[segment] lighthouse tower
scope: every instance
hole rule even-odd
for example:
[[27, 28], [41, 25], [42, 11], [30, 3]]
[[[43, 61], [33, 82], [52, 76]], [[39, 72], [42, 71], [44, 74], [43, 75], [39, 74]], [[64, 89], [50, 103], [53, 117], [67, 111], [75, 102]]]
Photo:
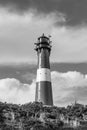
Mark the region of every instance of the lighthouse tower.
[[51, 43], [50, 38], [47, 37], [43, 34], [42, 36], [38, 38], [38, 42], [36, 43], [35, 44], [35, 50], [37, 51], [38, 61], [37, 77], [36, 84], [36, 90], [35, 101], [41, 102], [45, 105], [53, 105], [52, 90], [51, 78], [50, 67], [50, 63], [49, 59], [51, 50]]

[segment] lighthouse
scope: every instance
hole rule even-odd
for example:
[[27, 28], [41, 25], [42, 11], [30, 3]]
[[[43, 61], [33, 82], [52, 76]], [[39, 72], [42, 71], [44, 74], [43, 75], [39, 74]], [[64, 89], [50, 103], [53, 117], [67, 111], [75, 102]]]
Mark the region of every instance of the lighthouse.
[[40, 102], [41, 102], [45, 105], [51, 105], [49, 106], [53, 105], [52, 89], [51, 79], [50, 66], [50, 59], [51, 49], [52, 45], [51, 47], [51, 42], [49, 37], [47, 37], [43, 34], [40, 38], [39, 36], [37, 43], [35, 43], [35, 49], [37, 53], [38, 59], [37, 72], [36, 85], [35, 100], [35, 101]]

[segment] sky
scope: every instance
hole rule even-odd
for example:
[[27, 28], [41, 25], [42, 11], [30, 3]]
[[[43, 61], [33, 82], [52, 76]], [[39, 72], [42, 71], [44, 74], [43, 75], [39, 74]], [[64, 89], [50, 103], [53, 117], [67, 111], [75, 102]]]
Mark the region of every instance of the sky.
[[87, 50], [87, 14], [86, 16], [87, 8], [87, 1], [85, 0], [84, 1], [80, 0], [43, 0], [0, 0], [0, 63], [5, 62], [36, 62], [36, 54], [34, 50], [34, 43], [38, 40], [36, 39], [43, 34], [44, 32], [46, 36], [51, 35], [52, 37], [51, 39], [53, 43], [51, 44], [53, 45], [51, 57], [51, 61], [56, 62], [87, 62], [87, 56], [86, 58], [87, 53], [86, 48]]
[[[52, 79], [52, 84], [54, 99], [54, 104], [59, 105], [66, 105], [70, 103], [75, 101], [75, 99], [82, 103], [87, 104], [86, 98], [87, 98], [87, 68], [87, 22], [87, 0], [0, 0], [0, 100], [9, 102], [18, 103], [25, 103], [29, 101], [34, 101], [35, 86], [36, 74], [36, 67], [37, 57], [36, 53], [34, 49], [34, 43], [37, 42], [37, 38], [43, 34], [43, 33], [47, 36], [51, 35], [52, 44], [51, 61], [55, 64], [51, 71]], [[2, 70], [2, 64], [6, 66]], [[33, 63], [35, 64], [33, 68], [31, 67]], [[22, 63], [22, 68], [20, 67]]]

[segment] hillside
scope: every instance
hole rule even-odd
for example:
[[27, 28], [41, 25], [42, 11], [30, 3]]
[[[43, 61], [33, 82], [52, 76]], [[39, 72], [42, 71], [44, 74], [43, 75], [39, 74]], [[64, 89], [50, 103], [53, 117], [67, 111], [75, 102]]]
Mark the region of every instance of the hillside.
[[45, 106], [41, 103], [36, 102], [24, 104], [25, 105], [20, 105], [4, 103], [0, 102], [0, 130], [63, 130], [70, 129], [68, 130], [78, 129], [80, 130], [81, 128], [83, 129], [87, 129], [87, 110], [87, 106], [83, 106], [82, 104], [78, 104], [78, 103], [71, 106], [67, 106], [67, 108], [60, 108], [55, 106], [51, 107], [49, 106]]

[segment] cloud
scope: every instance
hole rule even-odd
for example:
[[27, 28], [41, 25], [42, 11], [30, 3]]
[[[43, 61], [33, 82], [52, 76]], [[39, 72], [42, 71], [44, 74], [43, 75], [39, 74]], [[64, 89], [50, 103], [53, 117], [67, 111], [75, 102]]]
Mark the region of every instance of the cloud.
[[[69, 71], [65, 73], [61, 73], [57, 71], [53, 71], [52, 73], [51, 71], [52, 80], [52, 84], [53, 96], [54, 104], [58, 106], [64, 106], [68, 105], [72, 103], [76, 100], [81, 103], [86, 104], [87, 104], [87, 75], [83, 75], [82, 73], [75, 71]], [[36, 100], [35, 99], [35, 88], [36, 84], [34, 79], [31, 84], [24, 84], [19, 81], [19, 80], [12, 78], [7, 78], [5, 79], [0, 79], [0, 101], [7, 102], [15, 103], [20, 104], [22, 104]]]
[[17, 62], [28, 61], [32, 60], [32, 61], [36, 59], [36, 53], [34, 54], [35, 51], [33, 51], [34, 49], [34, 42], [36, 42], [38, 37], [41, 35], [42, 35], [43, 32], [47, 34], [51, 34], [49, 33], [52, 27], [52, 25], [54, 21], [54, 15], [48, 16], [44, 18], [46, 19], [42, 18], [43, 19], [34, 17], [33, 18], [32, 14], [27, 14], [23, 16], [19, 16], [15, 14], [14, 15], [6, 12], [6, 11], [1, 10], [0, 13], [0, 46], [0, 53], [1, 61], [4, 62], [4, 61], [9, 62]]
[[0, 101], [14, 103], [22, 104], [28, 102], [34, 101], [35, 91], [35, 81], [34, 81], [30, 84], [23, 84], [18, 80], [13, 78], [9, 79], [11, 78], [7, 78], [5, 79], [1, 79], [0, 82]]
[[[52, 37], [53, 44], [52, 53], [52, 61], [61, 62], [86, 62], [87, 60], [87, 56], [86, 58], [87, 52], [87, 29], [86, 25], [79, 27], [70, 27], [72, 26], [67, 27], [66, 25], [60, 27], [60, 24], [64, 22], [66, 22], [65, 14], [61, 12], [58, 12], [57, 14], [54, 12], [48, 13], [47, 12], [45, 16], [34, 15], [33, 12], [26, 13], [23, 15], [17, 15], [17, 13], [13, 14], [8, 12], [4, 9], [0, 9], [0, 53], [0, 61], [3, 62], [23, 62], [27, 61], [31, 62], [36, 60], [37, 59], [36, 54], [33, 50], [34, 50], [34, 44], [32, 43], [36, 42], [38, 37], [42, 35], [43, 31], [48, 37], [49, 33]], [[54, 26], [56, 23], [59, 24], [57, 27]]]
[[56, 71], [52, 72], [52, 81], [53, 91], [54, 99], [54, 103], [60, 106], [63, 105], [63, 106], [66, 105], [70, 104], [76, 100], [81, 103], [86, 104], [87, 104], [87, 100], [86, 102], [87, 96], [87, 75], [84, 75], [79, 72], [75, 71], [71, 71], [64, 73], [60, 73]]
[[59, 28], [54, 27], [51, 34], [52, 36], [53, 45], [52, 52], [52, 59], [56, 60], [54, 61], [63, 62], [86, 62], [87, 60], [87, 56], [86, 58], [87, 52], [87, 28], [86, 26], [78, 28], [68, 28], [64, 26], [62, 27], [57, 27]]
[[[83, 0], [45, 0], [47, 1], [41, 0], [0, 0], [0, 5], [1, 7], [6, 9], [10, 11], [8, 12], [13, 12], [21, 14], [24, 14], [29, 11], [34, 13], [38, 15], [44, 14], [47, 15], [45, 14], [55, 13], [58, 18], [59, 13], [64, 14], [64, 16], [66, 20], [65, 22], [61, 23], [62, 24], [66, 25], [73, 26], [81, 24], [87, 23], [87, 14], [86, 16], [87, 8], [87, 0], [81, 1]], [[58, 24], [59, 26], [59, 23], [56, 22], [56, 26]]]

